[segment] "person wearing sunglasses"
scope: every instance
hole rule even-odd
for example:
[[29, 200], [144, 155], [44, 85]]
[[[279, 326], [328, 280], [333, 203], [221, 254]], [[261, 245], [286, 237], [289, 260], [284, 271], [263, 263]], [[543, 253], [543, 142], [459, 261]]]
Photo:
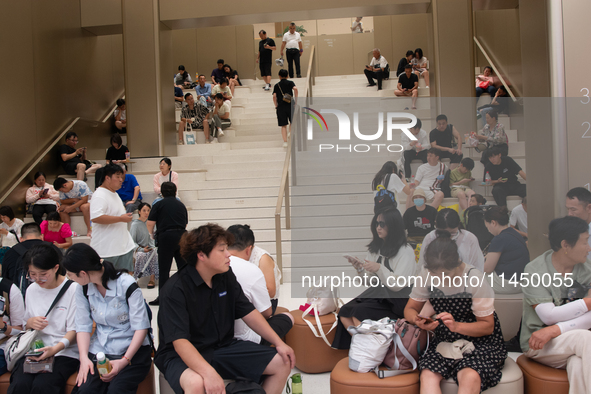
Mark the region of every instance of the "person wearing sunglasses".
[[[368, 253], [363, 261], [351, 256], [346, 257], [360, 275], [374, 280], [367, 280], [367, 284], [374, 283], [367, 290], [342, 307], [339, 312], [339, 321], [332, 347], [339, 349], [349, 349], [351, 341], [351, 336], [347, 331], [348, 326], [356, 326], [366, 319], [378, 320], [385, 317], [396, 319], [404, 317], [404, 310], [411, 290], [408, 278], [417, 274], [417, 266], [413, 249], [407, 242], [403, 220], [399, 210], [392, 208], [377, 214], [373, 217], [371, 224], [372, 239], [368, 246]], [[379, 280], [373, 279], [374, 276]]]

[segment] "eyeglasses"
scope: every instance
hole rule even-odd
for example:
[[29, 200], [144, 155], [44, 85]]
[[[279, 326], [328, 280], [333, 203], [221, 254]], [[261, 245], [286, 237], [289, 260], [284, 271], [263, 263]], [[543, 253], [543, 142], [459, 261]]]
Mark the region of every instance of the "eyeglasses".
[[376, 223], [376, 227], [386, 228], [387, 226], [385, 221], [377, 221]]
[[69, 141], [76, 143], [78, 143], [78, 139], [70, 139]]
[[26, 279], [31, 282], [37, 282], [46, 283], [49, 278], [50, 272], [46, 272], [46, 273], [38, 275], [37, 274], [29, 273], [27, 274]]

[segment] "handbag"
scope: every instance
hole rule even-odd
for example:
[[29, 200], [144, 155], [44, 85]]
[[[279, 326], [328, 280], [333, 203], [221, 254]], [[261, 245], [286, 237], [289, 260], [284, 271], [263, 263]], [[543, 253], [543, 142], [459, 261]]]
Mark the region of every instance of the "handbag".
[[283, 96], [283, 98], [282, 98], [284, 102], [291, 103], [292, 99], [292, 95], [283, 93], [283, 92], [279, 84], [278, 85], [280, 90]]
[[379, 378], [389, 377], [411, 372], [417, 369], [419, 357], [427, 350], [429, 346], [430, 336], [429, 332], [409, 323], [404, 319], [398, 319], [394, 324], [394, 330], [393, 339], [384, 358], [383, 363], [390, 369], [386, 371], [375, 368], [374, 371]]
[[488, 80], [484, 81], [480, 81], [478, 84], [478, 87], [483, 89], [487, 89], [490, 85], [490, 81]]
[[387, 353], [393, 338], [394, 332], [394, 323], [389, 318], [385, 317], [377, 321], [366, 319], [360, 325], [347, 327], [347, 330], [352, 336], [351, 344], [349, 352], [349, 368], [354, 371], [363, 373], [375, 370], [383, 361]]
[[[334, 329], [335, 329], [338, 323], [338, 316], [336, 312], [343, 303], [341, 299], [339, 298], [336, 290], [331, 290], [327, 287], [311, 287], [307, 293], [307, 305], [310, 305], [303, 311], [302, 318], [310, 328], [316, 338], [322, 338], [325, 343], [330, 347], [332, 347], [326, 336]], [[327, 315], [333, 313], [335, 320], [328, 332], [325, 333], [322, 327], [319, 316]], [[311, 322], [305, 318], [308, 314], [313, 314], [316, 320], [317, 330]]]
[[[6, 342], [5, 353], [5, 357], [7, 364], [7, 369], [11, 371], [19, 359], [23, 357], [25, 353], [29, 351], [38, 334], [37, 330], [30, 329], [21, 332], [17, 335], [12, 337]], [[46, 318], [51, 311], [68, 289], [73, 282], [74, 281], [68, 279], [52, 303], [45, 315]]]

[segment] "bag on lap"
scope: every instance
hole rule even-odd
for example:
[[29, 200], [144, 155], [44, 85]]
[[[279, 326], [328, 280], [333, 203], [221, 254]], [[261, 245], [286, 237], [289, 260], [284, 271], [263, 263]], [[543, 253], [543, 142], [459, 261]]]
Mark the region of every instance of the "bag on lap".
[[417, 369], [419, 357], [426, 351], [429, 345], [429, 332], [407, 322], [406, 319], [398, 319], [395, 323], [395, 330], [392, 341], [383, 362], [388, 367], [388, 371], [373, 369], [379, 378], [388, 377], [411, 372]]
[[391, 174], [388, 174], [384, 180], [384, 184], [380, 184], [375, 187], [377, 192], [374, 198], [374, 215], [385, 211], [389, 209], [396, 209], [397, 205], [396, 197], [394, 193], [387, 189], [389, 182]]

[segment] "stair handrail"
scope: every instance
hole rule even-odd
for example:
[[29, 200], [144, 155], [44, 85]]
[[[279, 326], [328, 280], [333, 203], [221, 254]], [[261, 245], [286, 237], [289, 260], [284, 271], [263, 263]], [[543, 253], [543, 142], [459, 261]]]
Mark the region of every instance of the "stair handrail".
[[[292, 180], [295, 185], [295, 169], [296, 171], [295, 160], [292, 164], [292, 159], [295, 159], [295, 155], [292, 155], [293, 137], [294, 132], [288, 133], [287, 145], [287, 149], [282, 172], [274, 217], [275, 221], [276, 255], [278, 267], [282, 275], [281, 283], [283, 283], [282, 239], [281, 212], [284, 200], [285, 204], [285, 209], [286, 229], [291, 229], [290, 194], [289, 174], [290, 162], [292, 165]], [[307, 72], [306, 90], [305, 97], [312, 97], [312, 88], [315, 83], [315, 75], [314, 64], [315, 46], [312, 45], [310, 49], [310, 55]], [[293, 118], [297, 117], [294, 114]]]
[[488, 53], [485, 50], [476, 36], [473, 36], [474, 41], [487, 60], [488, 64], [492, 67], [494, 72], [498, 77], [502, 84], [505, 88], [514, 102], [518, 101], [513, 92], [501, 74], [500, 70], [495, 65]]

